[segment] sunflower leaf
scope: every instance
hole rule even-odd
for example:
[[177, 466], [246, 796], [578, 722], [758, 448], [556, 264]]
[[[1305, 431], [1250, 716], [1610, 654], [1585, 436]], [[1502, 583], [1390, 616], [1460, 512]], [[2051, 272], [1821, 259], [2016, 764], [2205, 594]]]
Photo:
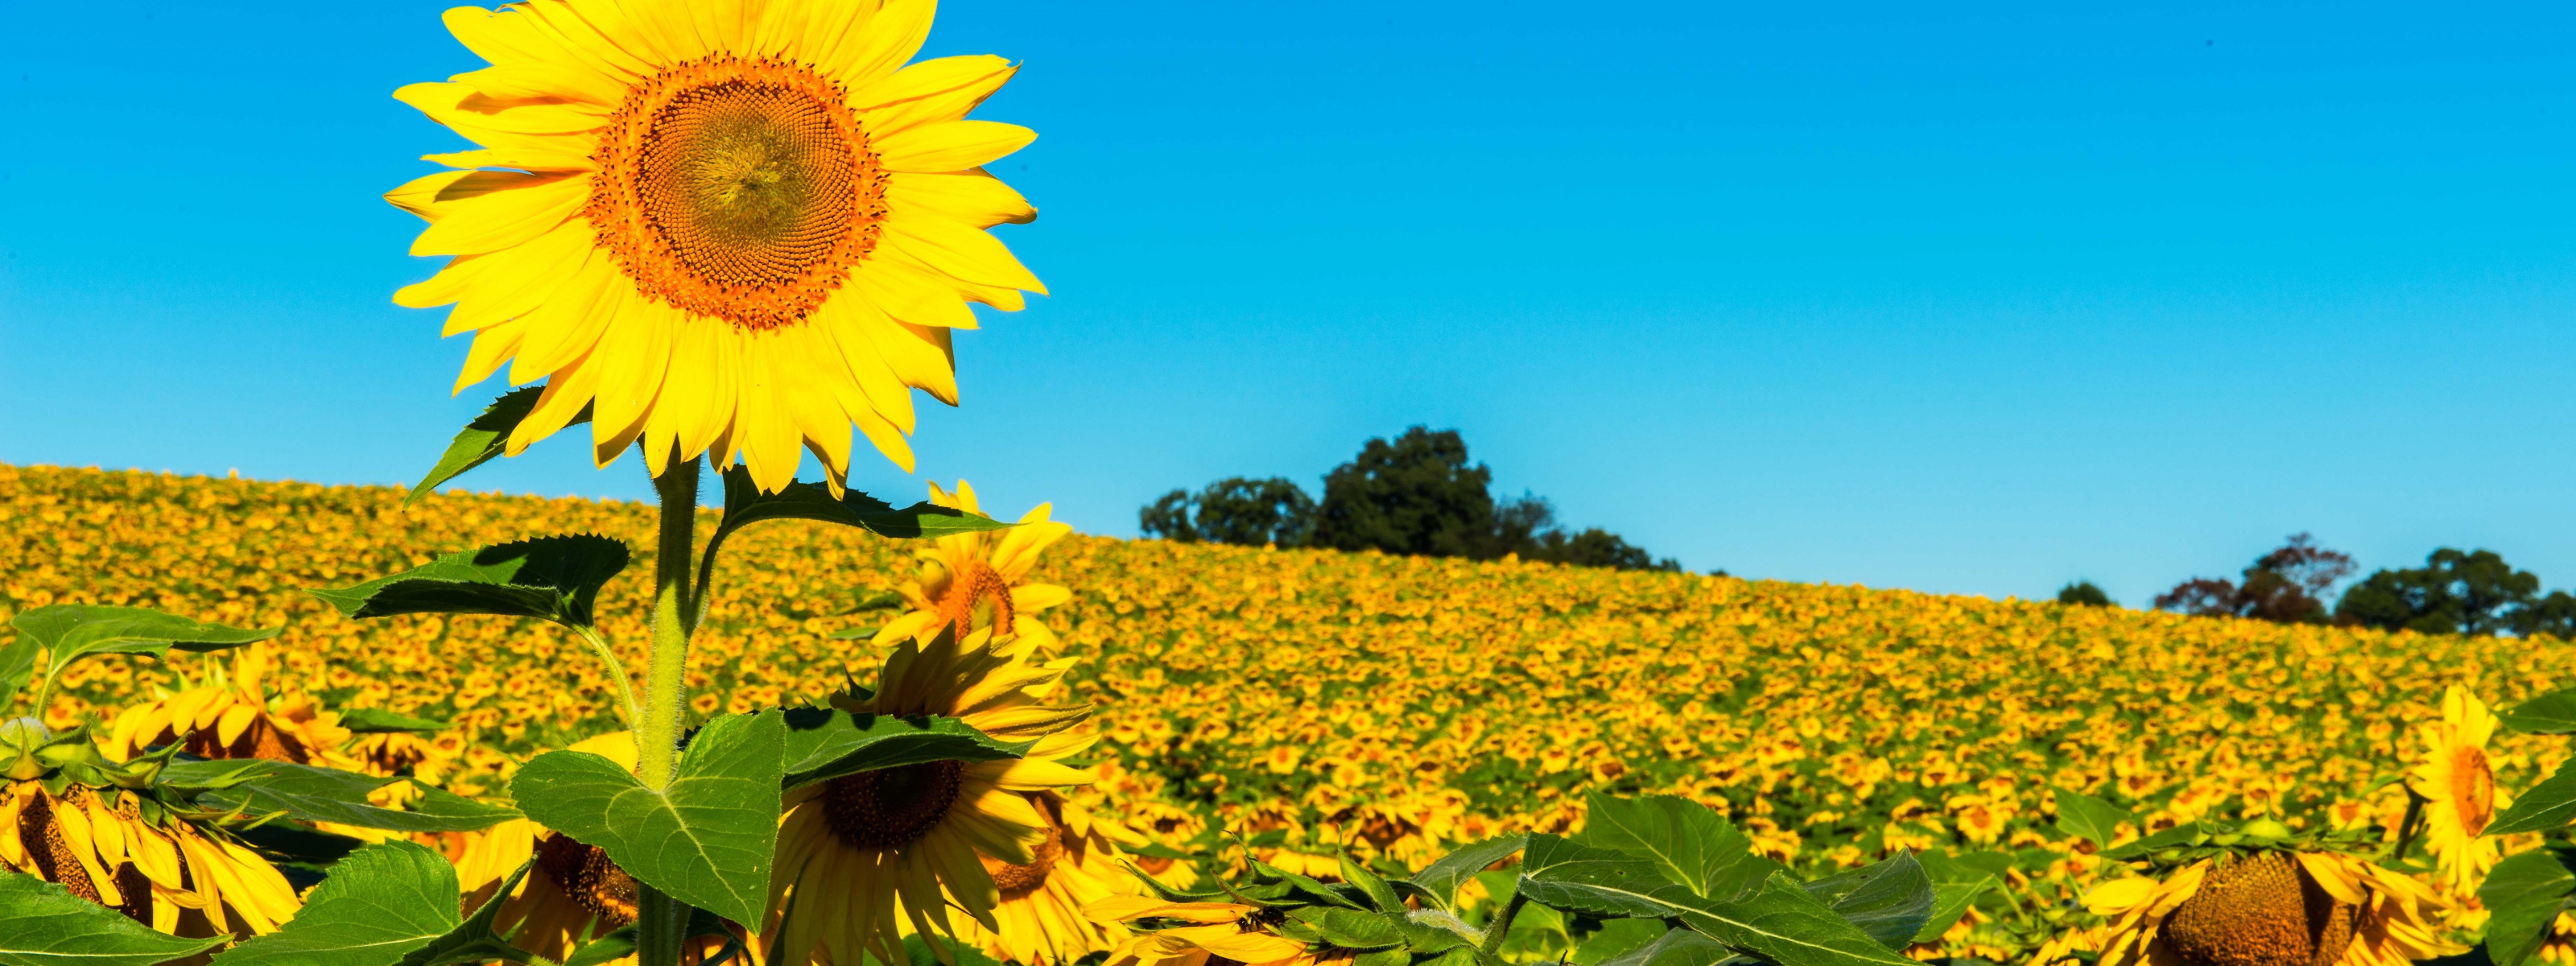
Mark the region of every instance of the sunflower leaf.
[[1599, 966], [1711, 966], [1734, 959], [1740, 959], [1730, 949], [1706, 935], [1690, 929], [1669, 929], [1649, 942], [1643, 943], [1616, 956], [1599, 962]]
[[1904, 949], [1931, 918], [1935, 903], [1934, 887], [1922, 864], [1908, 852], [1900, 852], [1896, 857], [1805, 883], [1804, 889], [1836, 913], [1891, 949]]
[[2520, 796], [2484, 830], [2484, 835], [2493, 836], [2558, 829], [2576, 821], [2576, 769], [2562, 765], [2547, 778]]
[[1911, 963], [1782, 873], [1775, 872], [1751, 893], [1732, 899], [1704, 896], [1666, 879], [1656, 861], [1627, 853], [1581, 845], [1553, 835], [1532, 835], [1518, 886], [1531, 900], [1558, 909], [1604, 917], [1674, 917], [1735, 950], [1783, 966], [1907, 966]]
[[2061, 788], [2053, 789], [2057, 813], [2056, 824], [2059, 829], [2092, 842], [2099, 847], [2110, 847], [2117, 836], [2117, 826], [2123, 822], [2136, 823], [2133, 814], [2098, 798]]
[[66, 604], [56, 604], [33, 608], [17, 614], [10, 623], [21, 635], [9, 652], [0, 653], [0, 668], [23, 685], [35, 652], [14, 650], [29, 641], [48, 655], [47, 673], [59, 676], [72, 661], [99, 654], [148, 654], [158, 658], [173, 649], [194, 652], [225, 650], [274, 637], [284, 628], [246, 629], [206, 623], [143, 608]]
[[520, 769], [509, 786], [527, 816], [582, 843], [602, 848], [618, 867], [636, 879], [686, 903], [739, 922], [758, 922], [765, 908], [780, 809], [786, 729], [779, 713], [717, 716], [698, 731], [681, 756], [673, 780], [665, 789], [646, 788], [632, 773], [604, 756], [562, 750], [538, 756]]
[[2534, 697], [2500, 713], [2501, 724], [2516, 731], [2532, 734], [2576, 734], [2576, 687]]
[[28, 874], [0, 870], [0, 964], [18, 966], [149, 966], [194, 955], [229, 941], [229, 936], [195, 939], [175, 937], [152, 930], [103, 905], [71, 894], [65, 887]]
[[1781, 866], [1752, 853], [1750, 840], [1715, 810], [1686, 798], [1659, 795], [1624, 798], [1597, 793], [1588, 796], [1586, 827], [1572, 839], [1581, 844], [1651, 858], [1665, 878], [1696, 893], [1717, 898], [1735, 898], [1756, 887]]
[[411, 570], [341, 589], [307, 589], [307, 593], [332, 605], [348, 617], [365, 618], [421, 613], [486, 614], [540, 618], [572, 626], [590, 626], [594, 601], [600, 588], [628, 565], [630, 552], [624, 543], [601, 536], [584, 534], [541, 537], [444, 555]]
[[253, 815], [284, 814], [297, 819], [403, 832], [442, 832], [481, 829], [521, 816], [515, 809], [465, 798], [443, 790], [418, 785], [403, 809], [387, 809], [370, 803], [368, 793], [407, 780], [262, 759], [173, 762], [161, 770], [159, 780], [164, 785], [182, 789], [203, 789], [195, 800], [200, 806], [222, 810], [240, 810]]
[[361, 849], [334, 866], [329, 877], [313, 890], [299, 912], [277, 932], [247, 940], [213, 958], [215, 966], [256, 963], [265, 966], [393, 966], [457, 929], [463, 920], [454, 897], [460, 892], [454, 868], [438, 854], [413, 842], [395, 840]]
[[2554, 922], [2576, 894], [2576, 871], [2570, 868], [2571, 856], [2552, 847], [2505, 857], [2490, 872], [2478, 890], [2479, 903], [2491, 913], [2486, 929], [2485, 947], [2493, 966], [2516, 966], [2528, 959], [2543, 945]]
[[1414, 875], [1411, 881], [1435, 894], [1444, 908], [1455, 904], [1457, 890], [1478, 873], [1522, 851], [1527, 846], [1528, 836], [1524, 834], [1509, 834], [1462, 846], [1435, 860]]
[[1919, 943], [1936, 941], [1961, 919], [1975, 900], [1998, 884], [1996, 879], [1988, 875], [1980, 875], [1972, 882], [1938, 881], [1933, 884], [1934, 900], [1931, 914], [1912, 939]]
[[1008, 528], [1015, 525], [980, 515], [924, 502], [900, 509], [855, 490], [836, 497], [822, 484], [794, 482], [778, 493], [762, 493], [744, 466], [738, 465], [724, 472], [725, 506], [717, 531], [720, 536], [757, 522], [782, 519], [799, 519], [857, 527], [883, 536], [901, 539], [935, 537]]
[[443, 731], [453, 726], [453, 722], [445, 722], [408, 716], [377, 708], [358, 708], [341, 711], [340, 725], [355, 733], [408, 732], [432, 732]]
[[857, 714], [834, 708], [795, 708], [782, 711], [784, 731], [784, 787], [790, 789], [854, 773], [940, 760], [976, 762], [1020, 757], [1032, 743], [1007, 743], [994, 739], [952, 717]]
[[1660, 919], [1620, 918], [1603, 921], [1600, 928], [1584, 939], [1570, 955], [1570, 961], [1579, 966], [1600, 966], [1605, 962], [1621, 958], [1662, 938], [1672, 929]]
[[[454, 437], [450, 445], [427, 475], [406, 494], [402, 505], [406, 508], [421, 495], [503, 454], [509, 436], [532, 411], [542, 396], [543, 386], [530, 386], [513, 390], [498, 398]], [[592, 420], [591, 408], [586, 405], [567, 425], [585, 424]]]

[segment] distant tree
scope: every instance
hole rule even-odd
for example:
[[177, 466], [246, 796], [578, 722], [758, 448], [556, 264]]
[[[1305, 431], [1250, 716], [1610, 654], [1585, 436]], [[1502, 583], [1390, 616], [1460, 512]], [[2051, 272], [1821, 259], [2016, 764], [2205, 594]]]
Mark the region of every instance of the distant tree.
[[2203, 616], [2229, 616], [2285, 623], [2325, 622], [2329, 612], [2323, 600], [2334, 586], [2350, 575], [2355, 566], [2348, 554], [2316, 547], [2308, 533], [2290, 536], [2284, 546], [2263, 555], [2241, 572], [2241, 580], [2233, 582], [2219, 578], [2193, 578], [2154, 598], [2155, 608]]
[[2576, 640], [2576, 597], [2565, 591], [2552, 591], [2545, 597], [2533, 602], [2516, 613], [2515, 632], [2526, 636], [2545, 635], [2564, 640]]
[[2056, 594], [2056, 600], [2062, 604], [2093, 606], [2112, 606], [2113, 602], [2101, 588], [2089, 580], [2080, 580], [2066, 585]]
[[1176, 489], [1140, 510], [1140, 529], [1145, 535], [1183, 542], [1201, 541], [1253, 546], [1274, 544], [1285, 547], [1304, 546], [1313, 527], [1316, 508], [1315, 500], [1293, 482], [1283, 478], [1253, 479], [1234, 477], [1214, 482], [1195, 495]]
[[1522, 554], [1524, 558], [1543, 560], [1555, 563], [1632, 570], [1655, 570], [1679, 572], [1683, 569], [1677, 560], [1670, 558], [1656, 559], [1644, 548], [1629, 544], [1618, 535], [1594, 526], [1572, 535], [1562, 530], [1548, 530], [1534, 540], [1534, 550]]
[[1351, 551], [1375, 549], [1390, 553], [1432, 556], [1495, 556], [1495, 505], [1489, 490], [1492, 473], [1481, 464], [1469, 466], [1466, 446], [1456, 430], [1433, 432], [1416, 425], [1392, 442], [1379, 438], [1369, 440], [1357, 456], [1328, 473], [1312, 539], [1314, 546]]
[[2565, 592], [2539, 598], [2540, 579], [2530, 572], [2516, 570], [2493, 551], [2465, 552], [2443, 547], [2429, 554], [2425, 568], [2377, 571], [2348, 591], [2335, 609], [2338, 620], [2389, 630], [2486, 635], [2510, 632], [2531, 633], [2564, 629], [2570, 616], [2576, 616], [2576, 600], [2557, 601]]

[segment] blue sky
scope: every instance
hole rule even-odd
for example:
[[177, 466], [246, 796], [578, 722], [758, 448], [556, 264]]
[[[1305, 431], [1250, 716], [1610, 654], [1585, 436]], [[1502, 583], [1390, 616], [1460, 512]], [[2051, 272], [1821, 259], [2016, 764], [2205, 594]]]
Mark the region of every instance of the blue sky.
[[[926, 54], [999, 53], [1027, 63], [980, 115], [1036, 127], [1040, 141], [996, 168], [1040, 205], [1040, 220], [1001, 232], [1055, 293], [958, 340], [964, 408], [925, 412], [919, 477], [864, 463], [853, 482], [897, 499], [962, 475], [1008, 512], [1045, 499], [1084, 531], [1132, 535], [1139, 503], [1225, 475], [1288, 475], [1310, 486], [1366, 439], [1417, 423], [1460, 428], [1505, 491], [1548, 495], [1568, 522], [1606, 526], [1691, 566], [1753, 576], [2032, 597], [2088, 576], [2131, 605], [2193, 574], [2228, 574], [2299, 529], [2374, 566], [2413, 564], [2436, 545], [2489, 546], [2558, 587], [2576, 584], [2576, 396], [2565, 383], [2576, 348], [2576, 69], [2566, 5], [2027, 5], [1599, 3], [1071, 3], [953, 1]], [[402, 254], [417, 223], [376, 198], [458, 142], [387, 95], [477, 65], [437, 24], [438, 4], [46, 4], [6, 1], [0, 86], [0, 460], [367, 483], [414, 480], [457, 425], [503, 387], [446, 392], [466, 345], [387, 296], [435, 267]], [[568, 443], [469, 476], [474, 487], [638, 498], [649, 491], [633, 459], [598, 472]]]

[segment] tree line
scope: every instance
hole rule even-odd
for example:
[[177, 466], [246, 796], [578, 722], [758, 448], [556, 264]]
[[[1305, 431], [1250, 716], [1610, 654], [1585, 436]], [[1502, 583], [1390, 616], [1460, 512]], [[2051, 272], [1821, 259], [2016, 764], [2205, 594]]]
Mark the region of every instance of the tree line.
[[1144, 536], [1178, 541], [1321, 548], [1354, 551], [1373, 549], [1392, 554], [1497, 559], [1514, 553], [1523, 559], [1622, 569], [1679, 571], [1682, 567], [1597, 526], [1574, 531], [1558, 523], [1550, 501], [1530, 494], [1497, 500], [1491, 492], [1491, 469], [1480, 463], [1470, 465], [1467, 447], [1458, 431], [1412, 427], [1395, 439], [1371, 438], [1354, 458], [1326, 474], [1320, 501], [1290, 479], [1229, 477], [1194, 492], [1176, 488], [1139, 510], [1139, 524]]
[[[2152, 599], [2153, 608], [2203, 616], [2228, 616], [2286, 623], [2323, 623], [2431, 633], [2543, 635], [2576, 640], [2576, 597], [2561, 589], [2543, 594], [2540, 577], [2512, 566], [2493, 551], [2440, 548], [2429, 554], [2423, 567], [2378, 569], [2336, 596], [2333, 591], [2357, 570], [2351, 555], [2318, 547], [2308, 533], [2290, 536], [2284, 545], [2259, 557], [2234, 579], [2200, 577], [2185, 581]], [[2088, 581], [2078, 581], [2059, 591], [2060, 603], [2110, 605], [2109, 597]]]

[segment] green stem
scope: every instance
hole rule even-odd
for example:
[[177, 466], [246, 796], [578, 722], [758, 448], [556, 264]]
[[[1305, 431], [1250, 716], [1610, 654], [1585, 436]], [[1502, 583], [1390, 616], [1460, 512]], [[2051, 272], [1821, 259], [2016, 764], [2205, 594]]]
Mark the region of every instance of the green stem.
[[1486, 956], [1498, 956], [1510, 927], [1527, 901], [1525, 896], [1515, 888], [1512, 896], [1488, 927], [1480, 952]]
[[[642, 714], [636, 722], [639, 780], [650, 789], [667, 788], [676, 771], [676, 744], [688, 705], [686, 677], [692, 606], [691, 580], [700, 462], [692, 459], [672, 465], [654, 481], [660, 502], [656, 565], [656, 591], [652, 622], [652, 642]], [[677, 966], [689, 915], [684, 906], [650, 886], [638, 882], [637, 952], [641, 966]]]
[[629, 672], [610, 645], [595, 628], [587, 625], [574, 625], [573, 629], [583, 638], [603, 664], [617, 689], [620, 712], [629, 729], [640, 729], [642, 725], [642, 713], [633, 690]]

